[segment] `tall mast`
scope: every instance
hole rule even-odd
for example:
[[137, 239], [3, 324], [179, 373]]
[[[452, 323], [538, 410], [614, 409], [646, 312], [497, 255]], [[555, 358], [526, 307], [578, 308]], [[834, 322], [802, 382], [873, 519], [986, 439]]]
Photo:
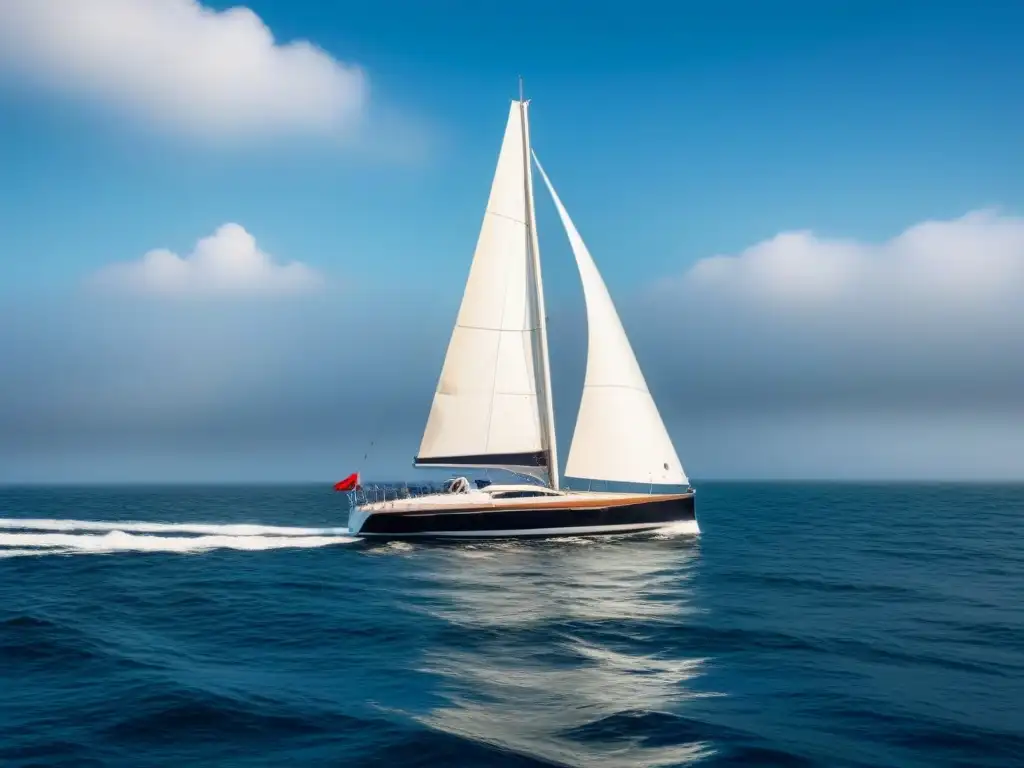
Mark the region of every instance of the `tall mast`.
[[542, 390], [540, 394], [541, 419], [548, 464], [549, 486], [556, 491], [560, 486], [558, 456], [554, 421], [545, 308], [535, 214], [529, 128], [526, 102], [523, 95], [523, 79], [519, 77], [519, 105], [523, 137], [523, 155], [527, 217], [528, 240], [534, 297], [533, 303], [538, 336], [538, 361], [541, 374], [539, 378]]

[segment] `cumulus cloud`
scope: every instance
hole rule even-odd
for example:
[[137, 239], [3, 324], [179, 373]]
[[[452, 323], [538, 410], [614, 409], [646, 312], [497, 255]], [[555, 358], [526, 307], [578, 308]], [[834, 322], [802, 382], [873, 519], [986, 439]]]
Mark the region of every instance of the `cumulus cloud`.
[[749, 248], [736, 256], [717, 256], [699, 261], [686, 275], [687, 286], [697, 291], [738, 298], [781, 309], [812, 307], [834, 312], [837, 302], [861, 304], [871, 302], [897, 303], [902, 309], [966, 307], [976, 309], [985, 305], [1019, 299], [1024, 292], [1024, 219], [1002, 215], [992, 210], [980, 210], [951, 221], [929, 221], [912, 226], [887, 242], [877, 244], [822, 238], [809, 231], [785, 232]]
[[152, 250], [137, 261], [108, 265], [91, 277], [90, 284], [94, 289], [127, 294], [175, 297], [196, 296], [276, 296], [306, 293], [320, 288], [324, 281], [318, 272], [299, 262], [280, 264], [258, 248], [254, 237], [238, 224], [228, 223], [219, 227], [213, 235], [200, 239], [192, 253], [183, 257], [165, 249]]
[[0, 0], [0, 63], [31, 80], [119, 106], [162, 125], [192, 133], [219, 136], [244, 136], [295, 131], [332, 133], [346, 130], [359, 120], [367, 98], [367, 83], [362, 69], [338, 61], [308, 41], [276, 42], [270, 29], [249, 8], [237, 7], [218, 12], [192, 0]]
[[661, 357], [663, 386], [685, 377], [689, 396], [708, 408], [730, 413], [777, 410], [789, 413], [828, 410], [885, 412], [942, 408], [1006, 409], [1020, 415], [1024, 401], [1024, 219], [983, 209], [952, 220], [923, 222], [880, 244], [828, 239], [809, 232], [785, 232], [734, 255], [702, 259], [682, 275], [659, 284], [654, 300], [636, 310], [642, 325], [671, 329], [680, 341], [648, 353]]

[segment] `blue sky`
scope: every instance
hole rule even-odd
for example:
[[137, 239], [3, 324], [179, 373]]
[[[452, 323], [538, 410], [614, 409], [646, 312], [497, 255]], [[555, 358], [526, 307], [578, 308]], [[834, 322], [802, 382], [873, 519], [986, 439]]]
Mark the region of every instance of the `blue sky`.
[[[684, 367], [673, 367], [656, 351], [681, 345], [689, 350], [686, 329], [731, 305], [737, 318], [760, 301], [746, 294], [685, 291], [676, 302], [711, 301], [710, 311], [674, 320], [653, 319], [645, 332], [640, 309], [657, 287], [684, 279], [699, 262], [720, 255], [735, 257], [783, 232], [813, 232], [810, 250], [836, 240], [873, 248], [924, 222], [954, 222], [972, 211], [993, 210], [995, 224], [1011, 234], [984, 239], [993, 264], [1024, 262], [1015, 233], [1024, 210], [1024, 5], [1005, 2], [327, 3], [320, 0], [253, 0], [247, 4], [280, 43], [307, 39], [338, 63], [359, 66], [369, 88], [358, 108], [364, 129], [296, 117], [285, 130], [252, 138], [264, 112], [213, 137], [182, 128], [203, 106], [181, 85], [183, 118], [154, 115], [137, 89], [169, 87], [163, 80], [145, 81], [146, 62], [132, 62], [130, 51], [92, 81], [74, 79], [88, 68], [68, 54], [67, 72], [30, 33], [8, 59], [0, 58], [0, 311], [9, 317], [0, 348], [59, 358], [67, 339], [43, 334], [39, 319], [78, 311], [84, 281], [111, 264], [163, 247], [184, 256], [220, 226], [237, 222], [280, 262], [301, 261], [338, 291], [336, 317], [321, 309], [324, 299], [296, 299], [319, 325], [298, 325], [324, 345], [359, 333], [372, 355], [368, 313], [388, 312], [391, 324], [422, 324], [409, 307], [423, 306], [435, 324], [408, 342], [426, 345], [420, 378], [413, 383], [427, 392], [410, 396], [408, 436], [396, 435], [388, 470], [415, 450], [446, 338], [460, 297], [516, 75], [523, 74], [532, 100], [533, 143], [610, 284], [653, 386], [672, 400], [677, 386], [698, 403], [693, 411], [663, 405], [674, 434], [694, 434], [695, 414], [709, 414]], [[878, 374], [864, 386], [872, 392], [891, 376], [892, 364], [866, 362], [844, 340], [854, 336], [867, 348], [888, 338], [906, 338], [889, 352], [905, 359], [906, 351], [935, 348], [935, 358], [977, 346], [982, 333], [995, 364], [970, 403], [923, 391], [924, 402], [944, 402], [931, 415], [916, 411], [904, 430], [886, 408], [909, 418], [906, 403], [837, 398], [812, 440], [864, 445], [906, 436], [907, 473], [933, 477], [965, 465], [965, 455], [933, 455], [924, 449], [944, 433], [949, 444], [971, 429], [978, 459], [969, 475], [984, 475], [985, 457], [1004, 455], [1021, 403], [992, 394], [1011, 389], [1003, 356], [1020, 338], [1001, 331], [1021, 320], [1012, 300], [981, 294], [962, 314], [918, 315], [914, 323], [898, 312], [902, 302], [838, 319], [819, 312], [808, 325], [835, 328], [838, 360], [861, 371], [865, 364]], [[111, 450], [109, 459], [39, 437], [30, 461], [16, 443], [6, 446], [13, 469], [0, 479], [158, 477], [169, 451], [182, 479], [198, 473], [155, 432], [130, 468]], [[713, 476], [884, 474], [893, 464], [852, 450], [831, 462], [774, 463], [768, 446], [731, 461], [725, 447], [710, 449], [688, 442], [683, 464]], [[538, 200], [547, 289], [556, 312], [580, 301], [574, 267], [552, 207], [543, 197]], [[707, 392], [735, 379], [737, 359], [752, 360], [754, 340], [733, 339], [720, 357], [707, 359]], [[257, 475], [277, 454], [275, 430], [268, 426], [249, 460], [235, 453], [221, 463], [223, 475]], [[831, 367], [828, 338], [821, 342], [821, 358], [773, 356], [787, 370], [809, 370], [805, 378], [778, 384], [796, 391], [823, 384], [815, 376]], [[943, 381], [955, 392], [968, 391], [957, 372], [923, 360], [915, 374], [938, 389]], [[769, 446], [774, 439], [806, 444], [790, 434], [799, 418], [737, 440]], [[736, 429], [736, 403], [718, 420], [702, 422], [705, 437]], [[978, 252], [973, 240], [930, 262], [965, 264]], [[786, 349], [803, 347], [780, 321], [771, 334]], [[579, 321], [567, 320], [563, 348], [571, 359]], [[918, 261], [910, 286], [939, 284]], [[103, 327], [136, 322], [129, 311], [166, 312], [167, 307], [127, 310]], [[1002, 461], [997, 476], [1024, 475], [1024, 464]], [[921, 309], [929, 313], [947, 294], [921, 293]], [[340, 464], [360, 452], [346, 444], [333, 449]], [[240, 391], [247, 390], [246, 368], [227, 376]], [[290, 399], [284, 378], [266, 402]], [[879, 426], [873, 434], [855, 414], [868, 410]], [[33, 22], [60, 27], [60, 9]], [[189, 57], [187, 36], [167, 56]], [[960, 243], [961, 227], [938, 237], [943, 243]], [[889, 318], [889, 325], [870, 337], [875, 317]], [[41, 365], [38, 376], [59, 376], [59, 367]], [[711, 346], [722, 324], [702, 330]], [[191, 323], [181, 316], [163, 322], [173, 328]], [[283, 477], [301, 476], [298, 464], [282, 470]], [[985, 314], [1006, 300], [1009, 314]], [[11, 352], [5, 366], [27, 370]], [[277, 120], [279, 104], [259, 101]], [[941, 341], [922, 341], [922, 326]], [[326, 460], [312, 474], [329, 474]]]

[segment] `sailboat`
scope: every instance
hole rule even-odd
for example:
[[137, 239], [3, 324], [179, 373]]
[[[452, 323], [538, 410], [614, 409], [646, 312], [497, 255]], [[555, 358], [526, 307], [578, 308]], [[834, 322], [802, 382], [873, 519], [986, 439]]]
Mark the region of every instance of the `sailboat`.
[[[350, 513], [349, 528], [355, 534], [368, 537], [506, 538], [623, 533], [672, 526], [697, 533], [694, 494], [599, 271], [530, 144], [529, 103], [522, 95], [512, 102], [485, 213], [462, 300], [414, 466], [474, 469], [503, 469], [544, 483], [495, 484], [455, 476], [438, 492], [385, 500], [357, 499]], [[553, 200], [575, 256], [584, 291], [588, 328], [588, 356], [581, 402], [566, 464], [567, 483], [560, 478], [540, 256], [535, 219], [532, 163], [536, 167]]]

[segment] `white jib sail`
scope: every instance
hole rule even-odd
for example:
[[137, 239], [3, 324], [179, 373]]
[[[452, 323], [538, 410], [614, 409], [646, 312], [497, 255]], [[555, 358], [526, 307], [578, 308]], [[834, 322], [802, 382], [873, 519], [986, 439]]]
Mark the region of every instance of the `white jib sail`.
[[535, 154], [534, 161], [551, 195], [569, 239], [576, 260], [584, 291], [588, 326], [588, 356], [582, 399], [565, 471], [567, 477], [627, 483], [685, 485], [688, 480], [635, 356], [606, 286], [591, 256]]
[[416, 461], [418, 465], [458, 466], [539, 466], [545, 463], [535, 359], [538, 337], [531, 276], [523, 113], [515, 100], [511, 107], [485, 214], [462, 301], [435, 394]]

